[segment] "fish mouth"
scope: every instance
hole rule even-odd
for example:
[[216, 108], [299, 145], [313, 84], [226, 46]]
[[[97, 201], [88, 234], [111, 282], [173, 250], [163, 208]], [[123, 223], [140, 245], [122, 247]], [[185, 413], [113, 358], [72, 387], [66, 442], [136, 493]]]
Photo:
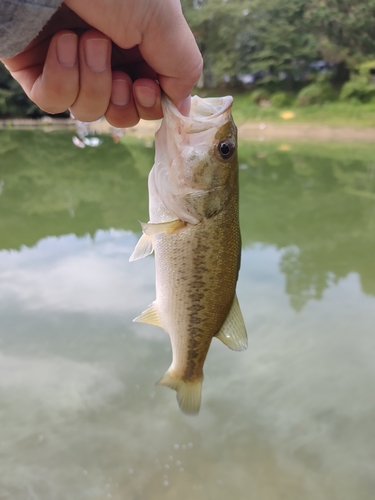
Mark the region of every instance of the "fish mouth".
[[207, 98], [203, 99], [197, 96], [193, 96], [191, 100], [191, 107], [190, 118], [197, 119], [202, 121], [207, 120], [215, 120], [223, 114], [227, 112], [231, 109], [233, 102], [233, 97], [229, 96], [214, 98]]
[[191, 97], [191, 108], [189, 116], [182, 115], [176, 107], [165, 94], [162, 99], [163, 114], [166, 119], [170, 118], [173, 121], [177, 120], [184, 125], [185, 133], [192, 134], [219, 127], [227, 122], [230, 118], [231, 109], [233, 102], [233, 98], [228, 96], [213, 98], [201, 98], [198, 96]]

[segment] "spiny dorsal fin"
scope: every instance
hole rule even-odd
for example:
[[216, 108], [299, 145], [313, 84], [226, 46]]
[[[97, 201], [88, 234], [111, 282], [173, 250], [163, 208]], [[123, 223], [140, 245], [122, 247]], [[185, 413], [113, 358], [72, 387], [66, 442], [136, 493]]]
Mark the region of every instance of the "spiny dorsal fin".
[[153, 245], [152, 238], [146, 234], [142, 234], [132, 254], [129, 259], [130, 262], [138, 260], [145, 257], [149, 255], [153, 252]]
[[141, 313], [142, 314], [134, 319], [133, 318], [133, 322], [138, 322], [145, 323], [157, 326], [162, 328], [162, 327], [157, 309], [155, 301], [146, 309], [146, 310]]
[[246, 349], [248, 345], [246, 329], [241, 311], [239, 305], [238, 301], [237, 296], [235, 296], [231, 309], [220, 331], [216, 336], [219, 339], [226, 345], [233, 350], [237, 351], [241, 351]]
[[165, 233], [171, 233], [185, 226], [187, 224], [179, 219], [170, 221], [158, 223], [141, 223], [142, 229], [144, 233], [150, 236]]
[[168, 370], [162, 378], [155, 384], [166, 386], [176, 391], [177, 393], [177, 400], [180, 408], [183, 413], [190, 415], [198, 414], [200, 409], [201, 401], [202, 379], [193, 382], [189, 382], [182, 380], [176, 376], [169, 370]]

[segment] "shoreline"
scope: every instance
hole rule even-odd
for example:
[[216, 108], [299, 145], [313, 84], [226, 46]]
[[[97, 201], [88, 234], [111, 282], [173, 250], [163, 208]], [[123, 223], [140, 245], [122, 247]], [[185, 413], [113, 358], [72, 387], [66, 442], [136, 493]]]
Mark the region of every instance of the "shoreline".
[[333, 127], [322, 125], [303, 123], [281, 123], [264, 122], [262, 123], [246, 122], [238, 127], [238, 131], [240, 139], [247, 140], [273, 140], [308, 141], [313, 141], [322, 142], [326, 141], [337, 142], [375, 142], [375, 128], [371, 127], [363, 127], [359, 128], [353, 127]]
[[[249, 141], [278, 140], [307, 141], [362, 142], [375, 142], [375, 127], [333, 127], [304, 123], [292, 123], [256, 122], [248, 121], [238, 126], [239, 139]], [[40, 129], [48, 131], [55, 130], [76, 130], [76, 120], [69, 118], [61, 118], [43, 117], [39, 119], [14, 119], [0, 120], [0, 130], [19, 130]], [[160, 121], [149, 121], [141, 120], [135, 127], [124, 129], [125, 135], [140, 138], [153, 138], [160, 125]], [[91, 131], [101, 134], [110, 134], [114, 129], [104, 119], [88, 124]]]

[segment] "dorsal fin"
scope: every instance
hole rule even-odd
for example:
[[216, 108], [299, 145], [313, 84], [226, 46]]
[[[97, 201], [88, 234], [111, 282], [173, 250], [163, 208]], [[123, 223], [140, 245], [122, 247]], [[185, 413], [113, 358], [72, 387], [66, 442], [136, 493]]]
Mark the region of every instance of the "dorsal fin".
[[222, 327], [216, 337], [222, 341], [226, 345], [231, 349], [237, 351], [241, 351], [246, 349], [248, 345], [246, 329], [241, 311], [239, 305], [238, 300], [236, 295], [235, 295], [231, 309]]

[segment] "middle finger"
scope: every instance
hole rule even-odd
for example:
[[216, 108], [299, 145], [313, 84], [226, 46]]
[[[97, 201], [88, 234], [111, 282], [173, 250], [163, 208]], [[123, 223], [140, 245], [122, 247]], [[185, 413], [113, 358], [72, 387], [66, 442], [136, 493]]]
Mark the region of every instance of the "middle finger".
[[76, 100], [70, 109], [74, 116], [81, 121], [93, 121], [98, 119], [103, 116], [108, 106], [110, 98], [112, 86], [111, 63], [111, 42], [108, 37], [96, 30], [91, 30], [86, 32], [81, 36], [79, 44], [79, 63], [80, 85], [79, 92]]

